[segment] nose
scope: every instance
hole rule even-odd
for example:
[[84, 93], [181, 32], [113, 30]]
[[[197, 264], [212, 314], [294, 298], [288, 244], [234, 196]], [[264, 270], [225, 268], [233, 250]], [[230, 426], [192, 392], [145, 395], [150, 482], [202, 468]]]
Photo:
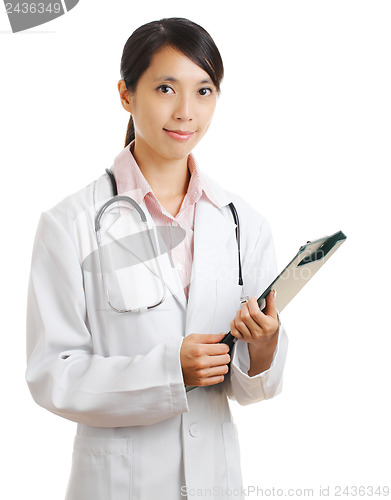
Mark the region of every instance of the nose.
[[191, 96], [185, 95], [184, 94], [180, 96], [179, 95], [177, 100], [176, 105], [174, 112], [174, 116], [175, 120], [180, 121], [189, 121], [193, 119], [193, 104]]

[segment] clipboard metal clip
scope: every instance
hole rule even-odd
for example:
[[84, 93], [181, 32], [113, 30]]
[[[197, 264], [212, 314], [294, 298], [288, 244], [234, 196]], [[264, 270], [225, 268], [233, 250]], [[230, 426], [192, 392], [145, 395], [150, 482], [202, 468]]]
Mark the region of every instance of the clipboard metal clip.
[[[303, 258], [297, 265], [298, 267], [323, 259], [332, 249], [339, 241], [346, 239], [346, 236], [341, 230], [328, 238], [319, 248], [309, 255]], [[306, 248], [305, 247], [300, 248]]]

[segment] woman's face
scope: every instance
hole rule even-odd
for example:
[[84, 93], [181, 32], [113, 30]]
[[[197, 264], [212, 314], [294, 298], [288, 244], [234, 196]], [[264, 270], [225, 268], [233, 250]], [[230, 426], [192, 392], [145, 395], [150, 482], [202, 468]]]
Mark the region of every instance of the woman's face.
[[152, 158], [156, 161], [163, 160], [175, 160], [186, 158], [208, 129], [215, 109], [217, 97], [217, 90], [208, 74], [197, 65], [181, 53], [171, 47], [167, 46], [155, 53], [148, 68], [142, 75], [138, 82], [135, 93], [121, 92], [121, 87], [125, 89], [125, 83], [121, 79], [119, 87], [123, 106], [133, 115], [135, 131], [135, 153], [142, 154], [147, 158]]

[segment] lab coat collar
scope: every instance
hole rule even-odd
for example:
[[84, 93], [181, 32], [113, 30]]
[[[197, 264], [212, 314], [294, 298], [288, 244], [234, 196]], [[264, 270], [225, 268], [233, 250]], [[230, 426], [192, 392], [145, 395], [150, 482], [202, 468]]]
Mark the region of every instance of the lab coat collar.
[[203, 171], [199, 170], [199, 174], [204, 191], [208, 198], [220, 209], [228, 205], [233, 201], [229, 193], [223, 189], [212, 179], [206, 174]]

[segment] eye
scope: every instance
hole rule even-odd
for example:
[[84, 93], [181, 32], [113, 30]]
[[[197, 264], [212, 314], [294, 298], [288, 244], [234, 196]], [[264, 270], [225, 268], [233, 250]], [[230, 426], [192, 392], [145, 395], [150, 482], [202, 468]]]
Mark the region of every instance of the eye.
[[173, 94], [174, 92], [172, 88], [170, 86], [166, 85], [160, 85], [157, 89], [160, 93], [165, 94]]
[[214, 91], [210, 88], [208, 88], [204, 87], [206, 88], [202, 88], [197, 92], [202, 96], [208, 96], [212, 94], [213, 92]]

